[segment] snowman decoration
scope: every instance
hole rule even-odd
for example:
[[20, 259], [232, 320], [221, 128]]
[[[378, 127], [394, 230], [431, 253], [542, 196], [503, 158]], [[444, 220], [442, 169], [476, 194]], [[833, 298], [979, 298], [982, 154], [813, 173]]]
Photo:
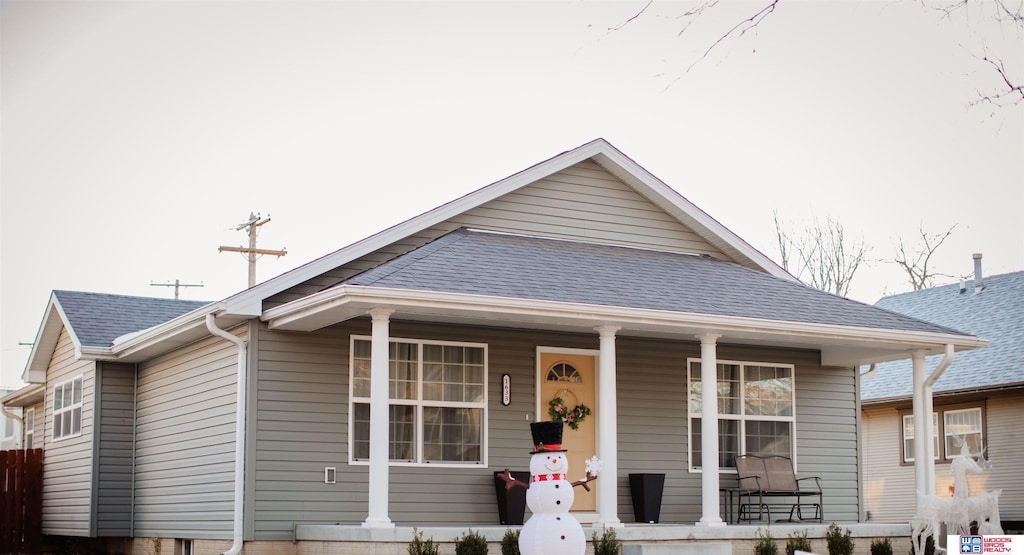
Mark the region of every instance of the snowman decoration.
[[568, 463], [565, 450], [561, 448], [563, 421], [531, 422], [531, 431], [535, 448], [531, 453], [530, 470], [531, 476], [529, 484], [512, 478], [507, 468], [501, 476], [506, 483], [506, 489], [517, 487], [527, 488], [526, 500], [532, 514], [521, 530], [519, 544], [521, 555], [584, 555], [586, 548], [586, 539], [581, 525], [569, 512], [574, 500], [573, 487], [582, 486], [588, 491], [587, 483], [597, 478], [599, 462], [596, 457], [587, 462], [586, 478], [571, 483], [568, 478]]

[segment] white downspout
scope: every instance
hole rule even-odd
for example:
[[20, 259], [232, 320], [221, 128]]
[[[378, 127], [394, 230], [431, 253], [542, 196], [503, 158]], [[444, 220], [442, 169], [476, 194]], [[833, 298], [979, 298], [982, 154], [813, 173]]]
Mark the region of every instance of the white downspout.
[[206, 314], [206, 323], [208, 330], [213, 334], [223, 338], [235, 344], [238, 349], [238, 374], [237, 379], [235, 453], [235, 476], [233, 538], [232, 546], [222, 555], [237, 555], [243, 547], [243, 510], [244, 488], [245, 422], [247, 359], [247, 342], [217, 327], [214, 314]]
[[943, 358], [929, 376], [923, 382], [923, 394], [926, 437], [930, 439], [925, 444], [925, 458], [927, 471], [925, 489], [930, 495], [935, 493], [934, 443], [930, 440], [934, 431], [932, 427], [933, 421], [931, 415], [933, 411], [933, 394], [932, 387], [952, 362], [954, 357], [954, 348], [953, 344], [946, 344]]

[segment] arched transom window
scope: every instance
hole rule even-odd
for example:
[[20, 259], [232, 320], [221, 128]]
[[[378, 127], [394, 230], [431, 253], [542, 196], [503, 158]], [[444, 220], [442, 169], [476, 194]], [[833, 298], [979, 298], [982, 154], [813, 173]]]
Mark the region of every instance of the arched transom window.
[[546, 377], [547, 381], [569, 382], [576, 383], [582, 383], [582, 377], [575, 367], [566, 362], [560, 362], [553, 365], [549, 370]]

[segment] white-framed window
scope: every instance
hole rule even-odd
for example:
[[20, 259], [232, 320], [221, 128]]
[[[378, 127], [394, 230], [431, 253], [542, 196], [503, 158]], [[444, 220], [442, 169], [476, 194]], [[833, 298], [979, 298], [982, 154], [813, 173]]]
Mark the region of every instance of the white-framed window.
[[[961, 453], [961, 442], [966, 442], [970, 452], [975, 454], [980, 452], [984, 444], [984, 404], [960, 404], [946, 407], [936, 407], [932, 415], [933, 442], [934, 460], [942, 462], [949, 461]], [[904, 464], [912, 464], [914, 460], [914, 442], [915, 434], [912, 410], [907, 409], [900, 411], [902, 427], [901, 457]]]
[[[486, 465], [487, 344], [416, 340], [392, 338], [389, 344], [389, 412], [390, 416], [389, 455], [392, 464], [406, 465], [455, 466]], [[371, 341], [369, 337], [352, 336], [350, 354], [350, 408], [349, 459], [351, 464], [368, 464], [370, 449], [370, 424]]]
[[[915, 460], [914, 453], [914, 446], [915, 430], [913, 414], [903, 414], [902, 419], [903, 438], [904, 462], [912, 462]], [[938, 460], [940, 456], [939, 442], [938, 440], [939, 434], [938, 417], [938, 413], [933, 413], [932, 431], [934, 459]]]
[[83, 377], [79, 376], [75, 378], [55, 385], [53, 389], [53, 440], [81, 435], [82, 417]]
[[[795, 456], [795, 415], [794, 366], [785, 364], [720, 361], [717, 365], [717, 384], [719, 455], [719, 467], [726, 471], [735, 469], [735, 459], [738, 454]], [[687, 359], [689, 400], [688, 405], [690, 464], [690, 472], [697, 471], [702, 467], [701, 428], [702, 397], [701, 392], [701, 359]]]
[[34, 407], [25, 410], [24, 423], [24, 449], [34, 449], [33, 441], [34, 437], [35, 411]]

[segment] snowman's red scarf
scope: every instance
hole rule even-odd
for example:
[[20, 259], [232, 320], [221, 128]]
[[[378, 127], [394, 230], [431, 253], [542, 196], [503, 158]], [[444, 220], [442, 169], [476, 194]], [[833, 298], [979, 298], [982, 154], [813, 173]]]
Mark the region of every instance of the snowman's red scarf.
[[567, 480], [567, 476], [564, 474], [544, 474], [532, 476], [531, 482], [555, 481], [562, 480]]

